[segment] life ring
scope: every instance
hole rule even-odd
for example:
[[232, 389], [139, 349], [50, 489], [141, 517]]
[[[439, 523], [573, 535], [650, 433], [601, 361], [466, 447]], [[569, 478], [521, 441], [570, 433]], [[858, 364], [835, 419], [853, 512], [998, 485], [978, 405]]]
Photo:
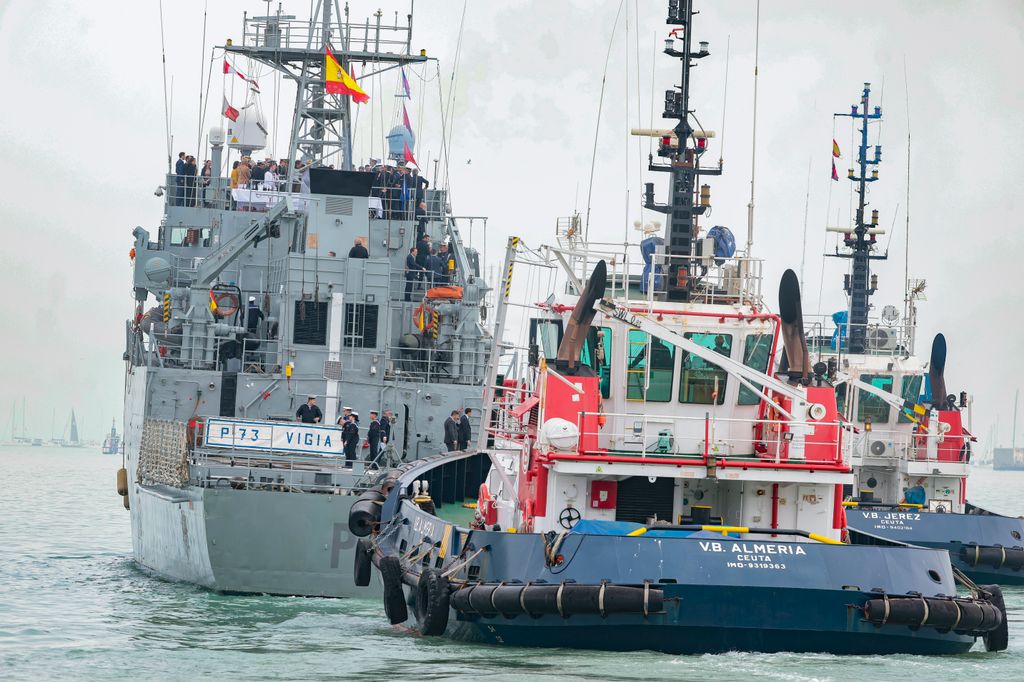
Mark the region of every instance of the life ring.
[[425, 568], [421, 574], [416, 589], [415, 609], [420, 633], [425, 636], [437, 636], [442, 635], [447, 627], [450, 611], [450, 588], [448, 578], [439, 570], [432, 568]]
[[431, 330], [435, 325], [434, 309], [424, 304], [422, 304], [413, 311], [413, 325], [422, 333]]
[[497, 521], [497, 511], [494, 499], [491, 495], [486, 483], [482, 483], [479, 488], [477, 510], [485, 525], [494, 525]]

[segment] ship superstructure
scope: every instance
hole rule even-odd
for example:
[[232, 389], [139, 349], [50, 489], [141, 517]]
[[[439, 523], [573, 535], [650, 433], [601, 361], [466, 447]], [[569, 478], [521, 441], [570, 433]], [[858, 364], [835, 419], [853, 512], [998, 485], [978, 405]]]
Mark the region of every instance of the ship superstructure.
[[[413, 196], [375, 185], [375, 173], [353, 171], [351, 98], [326, 92], [327, 50], [349, 71], [355, 64], [393, 74], [429, 60], [425, 53], [411, 51], [412, 15], [403, 23], [350, 21], [334, 1], [319, 2], [309, 22], [280, 14], [245, 18], [243, 40], [225, 45], [225, 71], [242, 58], [270, 67], [297, 84], [288, 171], [273, 185], [231, 186], [224, 148], [246, 156], [266, 142], [259, 117], [247, 128], [245, 114], [209, 132], [212, 176], [198, 185], [171, 174], [160, 184], [165, 199], [158, 225], [134, 229], [134, 314], [126, 324], [125, 481], [119, 485], [131, 514], [134, 555], [139, 564], [161, 576], [230, 592], [342, 596], [351, 591], [350, 563], [338, 557], [355, 543], [345, 524], [352, 501], [383, 469], [443, 450], [441, 423], [453, 409], [479, 405], [492, 338], [485, 326], [487, 288], [478, 273], [478, 253], [464, 245], [444, 188], [424, 189], [425, 211], [413, 213]], [[406, 259], [415, 243], [418, 228], [450, 247], [452, 264], [441, 281], [407, 272]], [[349, 411], [359, 419], [356, 461], [346, 462], [338, 418]], [[374, 409], [390, 433], [373, 462], [365, 445]], [[296, 423], [296, 411], [313, 397], [323, 414], [318, 423]], [[359, 238], [367, 253], [349, 252]]]

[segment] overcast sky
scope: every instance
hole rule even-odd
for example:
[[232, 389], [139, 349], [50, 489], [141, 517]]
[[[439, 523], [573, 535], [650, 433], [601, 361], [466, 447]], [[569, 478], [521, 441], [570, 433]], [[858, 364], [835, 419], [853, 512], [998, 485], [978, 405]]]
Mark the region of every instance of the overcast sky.
[[[801, 267], [809, 163], [811, 172], [805, 274], [805, 313], [831, 313], [847, 306], [841, 287], [845, 263], [830, 258], [823, 273], [824, 224], [849, 221], [850, 125], [841, 118], [834, 133], [842, 149], [839, 182], [829, 181], [834, 112], [847, 112], [868, 80], [884, 110], [882, 179], [868, 197], [887, 228], [890, 260], [874, 266], [881, 282], [875, 310], [890, 302], [902, 310], [905, 232], [908, 106], [912, 126], [910, 275], [927, 279], [927, 301], [921, 304], [919, 352], [926, 354], [935, 331], [944, 331], [950, 344], [947, 385], [975, 393], [974, 431], [986, 437], [998, 413], [1003, 441], [1009, 441], [1014, 390], [1024, 382], [1021, 216], [1022, 142], [1024, 4], [1017, 2], [831, 2], [770, 0], [761, 7], [754, 254], [766, 258], [765, 292], [772, 308], [781, 270]], [[6, 379], [0, 386], [0, 435], [7, 437], [12, 401], [27, 399], [30, 431], [47, 437], [54, 411], [59, 432], [73, 407], [94, 439], [122, 409], [124, 322], [131, 312], [131, 230], [139, 224], [156, 233], [162, 202], [152, 194], [167, 166], [158, 4], [155, 0], [91, 3], [32, 0], [2, 0], [0, 4], [0, 82], [6, 97], [0, 120], [3, 248], [0, 257]], [[468, 1], [466, 9], [452, 119], [450, 174], [455, 213], [488, 217], [488, 261], [496, 261], [507, 234], [517, 233], [533, 244], [553, 241], [556, 217], [585, 212], [600, 88], [619, 1]], [[650, 125], [653, 59], [655, 126], [665, 91], [677, 78], [677, 61], [657, 53], [667, 32], [663, 0], [624, 0], [611, 46], [591, 208], [592, 238], [618, 241], [640, 213], [639, 201], [647, 143], [627, 138], [628, 127]], [[695, 38], [710, 41], [712, 54], [696, 69], [691, 101], [702, 124], [720, 133], [708, 155], [716, 159], [724, 143], [725, 175], [711, 183], [714, 209], [709, 223], [729, 226], [743, 242], [750, 189], [755, 17], [754, 1], [699, 2]], [[202, 156], [199, 115], [200, 72], [208, 72], [211, 46], [241, 37], [242, 12], [265, 14], [266, 2], [209, 2], [206, 48], [202, 43], [203, 1], [177, 0], [164, 4], [168, 79], [173, 78], [173, 148]], [[454, 0], [417, 0], [413, 44], [439, 60], [411, 74], [413, 124], [421, 136], [416, 151], [430, 178], [441, 147], [440, 102], [448, 100], [464, 5]], [[395, 123], [395, 80], [389, 75], [368, 83], [373, 100], [360, 111], [355, 137], [359, 160], [380, 149], [380, 130]], [[383, 8], [385, 21], [408, 3], [351, 1], [353, 21]], [[218, 123], [222, 77], [213, 78], [204, 127]], [[259, 73], [268, 120], [274, 122], [275, 79]], [[282, 86], [276, 120], [281, 131], [289, 123], [293, 92]], [[284, 12], [308, 17], [309, 1], [284, 1]], [[287, 132], [280, 132], [275, 155], [285, 156]], [[665, 200], [665, 178], [658, 176], [658, 194]]]

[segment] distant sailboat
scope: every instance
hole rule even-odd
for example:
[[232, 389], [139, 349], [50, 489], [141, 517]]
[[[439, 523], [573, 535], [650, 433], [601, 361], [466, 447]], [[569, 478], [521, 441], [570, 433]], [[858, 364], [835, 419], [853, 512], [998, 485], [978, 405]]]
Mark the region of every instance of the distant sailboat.
[[71, 411], [69, 438], [61, 443], [61, 447], [82, 447], [79, 437], [77, 422], [74, 410]]

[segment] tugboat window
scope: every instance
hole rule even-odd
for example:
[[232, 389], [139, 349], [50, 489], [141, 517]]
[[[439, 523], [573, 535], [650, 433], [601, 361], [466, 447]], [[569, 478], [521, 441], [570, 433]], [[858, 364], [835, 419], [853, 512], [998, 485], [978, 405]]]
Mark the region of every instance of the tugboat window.
[[[864, 391], [859, 391], [858, 404], [858, 421], [863, 423], [869, 419], [874, 423], [885, 423], [889, 421], [890, 406], [880, 398]], [[882, 390], [891, 393], [893, 388], [893, 377], [889, 375], [870, 375], [866, 374], [860, 376], [860, 380]]]
[[556, 357], [558, 348], [562, 338], [562, 324], [561, 320], [547, 320], [534, 318], [530, 320], [530, 343], [538, 345], [544, 357], [548, 360], [552, 360]]
[[674, 347], [653, 336], [648, 344], [648, 333], [634, 329], [628, 332], [627, 401], [670, 402], [674, 373]]
[[328, 304], [324, 302], [304, 301], [296, 301], [293, 329], [293, 343], [297, 344], [326, 346]]
[[[746, 336], [744, 347], [743, 364], [761, 372], [767, 372], [773, 338], [772, 334], [754, 334]], [[739, 389], [738, 405], [757, 405], [760, 401], [759, 396], [742, 384]]]
[[[610, 398], [611, 357], [612, 353], [612, 330], [608, 327], [596, 328], [592, 327], [589, 331], [588, 335], [581, 350], [580, 363], [591, 367], [600, 377], [600, 389], [603, 398]], [[604, 332], [600, 340], [603, 348], [603, 357], [599, 359], [596, 355], [599, 331]]]
[[[923, 375], [904, 376], [902, 380], [901, 397], [905, 400], [916, 402], [920, 400]], [[901, 409], [898, 419], [898, 423], [912, 423], [911, 418]]]
[[[715, 404], [720, 405], [724, 403], [728, 374], [725, 370], [698, 357], [684, 352], [682, 359], [682, 369], [679, 390], [679, 402], [690, 404]], [[692, 333], [685, 333], [685, 337], [706, 348], [712, 349], [726, 357], [731, 355], [733, 336], [728, 334], [708, 333]]]

